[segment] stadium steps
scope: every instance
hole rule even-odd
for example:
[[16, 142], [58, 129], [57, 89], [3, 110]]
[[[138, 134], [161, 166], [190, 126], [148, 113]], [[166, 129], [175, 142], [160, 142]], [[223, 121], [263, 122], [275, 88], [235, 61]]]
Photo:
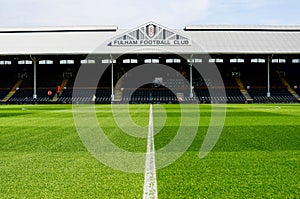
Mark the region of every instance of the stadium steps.
[[6, 102], [15, 94], [18, 87], [20, 87], [23, 82], [23, 80], [18, 80], [17, 82], [11, 90], [4, 98], [2, 101], [2, 102]]
[[177, 96], [178, 101], [184, 101], [185, 98], [183, 97], [185, 97], [184, 94], [185, 93], [176, 93], [176, 98]]
[[114, 102], [121, 102], [123, 93], [121, 87], [123, 82], [124, 76], [122, 76], [118, 81], [115, 87], [115, 91]]
[[253, 102], [253, 99], [245, 88], [244, 84], [243, 83], [239, 77], [235, 78], [236, 82], [238, 85], [241, 92], [248, 102]]
[[[64, 89], [66, 86], [68, 82], [68, 79], [64, 79], [61, 84], [61, 86], [60, 84], [61, 90], [59, 94], [61, 95], [64, 90]], [[53, 99], [50, 101], [54, 103], [58, 101], [58, 99], [57, 95], [54, 95]]]
[[122, 95], [122, 91], [120, 90], [115, 90], [114, 102], [121, 102]]
[[282, 83], [287, 89], [291, 95], [292, 94], [300, 103], [300, 97], [296, 92], [290, 85], [284, 77], [282, 77], [279, 71], [276, 71], [276, 72], [278, 75]]

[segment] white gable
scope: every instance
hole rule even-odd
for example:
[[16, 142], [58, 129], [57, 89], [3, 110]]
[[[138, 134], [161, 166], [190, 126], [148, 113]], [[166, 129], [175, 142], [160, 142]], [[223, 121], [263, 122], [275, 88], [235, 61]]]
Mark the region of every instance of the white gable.
[[110, 42], [109, 45], [114, 46], [182, 46], [191, 45], [191, 39], [186, 36], [182, 35], [182, 34], [169, 29], [162, 26], [153, 22], [149, 22], [133, 30], [127, 32], [117, 37]]

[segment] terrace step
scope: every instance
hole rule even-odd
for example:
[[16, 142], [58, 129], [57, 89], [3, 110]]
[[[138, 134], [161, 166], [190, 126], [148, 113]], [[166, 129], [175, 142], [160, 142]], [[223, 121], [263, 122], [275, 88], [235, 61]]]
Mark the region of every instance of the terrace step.
[[123, 83], [124, 77], [123, 75], [118, 81], [115, 87], [115, 89], [114, 102], [121, 102], [122, 97], [123, 93], [122, 88], [121, 88]]
[[242, 93], [245, 98], [246, 98], [247, 102], [253, 102], [253, 99], [245, 88], [244, 84], [243, 83], [239, 77], [238, 77], [236, 78], [235, 79], [237, 84], [238, 84], [240, 92]]
[[[66, 86], [68, 82], [68, 79], [64, 79], [61, 84], [61, 86], [60, 84], [61, 90], [59, 94], [60, 96], [62, 94], [64, 89]], [[57, 95], [54, 95], [53, 100], [52, 98], [51, 102], [57, 102], [58, 98]]]
[[279, 71], [276, 71], [276, 72], [278, 75], [283, 85], [286, 87], [290, 94], [292, 94], [300, 103], [300, 97], [296, 92], [290, 85], [287, 81], [281, 74]]
[[20, 87], [23, 82], [23, 80], [18, 80], [11, 90], [4, 98], [2, 101], [2, 102], [6, 102], [15, 94], [18, 87]]

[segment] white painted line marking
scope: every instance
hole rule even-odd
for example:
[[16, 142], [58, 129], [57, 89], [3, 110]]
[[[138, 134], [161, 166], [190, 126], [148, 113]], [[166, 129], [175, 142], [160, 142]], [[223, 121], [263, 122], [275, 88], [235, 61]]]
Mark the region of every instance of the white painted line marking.
[[277, 110], [282, 108], [279, 106], [271, 106], [265, 107], [257, 106], [253, 106], [255, 107], [250, 107], [247, 109], [252, 110]]
[[149, 118], [148, 134], [147, 143], [147, 149], [145, 165], [144, 184], [144, 186], [143, 199], [158, 199], [157, 187], [156, 174], [155, 157], [154, 138], [153, 125], [153, 121], [152, 104], [150, 105]]

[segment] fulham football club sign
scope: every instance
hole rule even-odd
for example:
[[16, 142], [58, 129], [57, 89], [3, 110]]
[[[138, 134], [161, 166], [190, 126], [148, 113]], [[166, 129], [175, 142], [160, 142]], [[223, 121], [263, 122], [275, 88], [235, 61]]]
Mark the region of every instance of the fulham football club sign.
[[187, 46], [191, 45], [191, 40], [185, 36], [172, 30], [168, 29], [157, 24], [152, 22], [150, 22], [126, 33], [117, 37], [117, 38], [113, 40], [108, 44], [111, 46]]

